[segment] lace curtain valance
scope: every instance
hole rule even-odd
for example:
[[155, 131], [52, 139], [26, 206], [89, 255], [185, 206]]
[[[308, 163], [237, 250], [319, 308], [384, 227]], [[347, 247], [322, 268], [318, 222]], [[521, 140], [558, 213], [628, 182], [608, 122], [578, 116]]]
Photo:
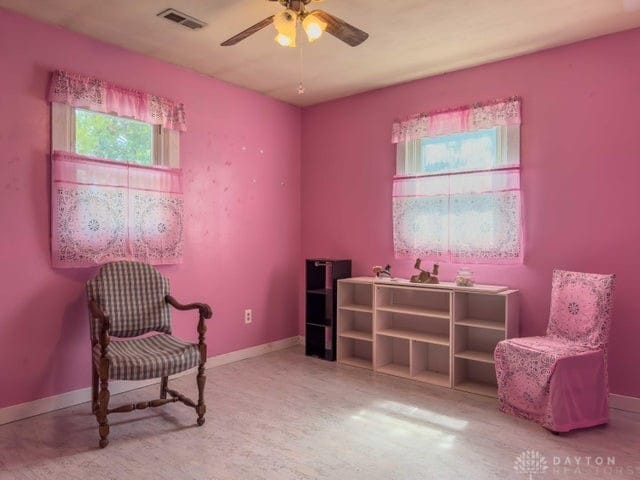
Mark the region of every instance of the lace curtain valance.
[[84, 267], [93, 266], [116, 260], [133, 259], [154, 264], [172, 264], [181, 262], [183, 241], [183, 203], [181, 170], [162, 167], [150, 167], [93, 159], [66, 152], [55, 152], [52, 157], [52, 262], [54, 267]]
[[510, 98], [497, 100], [485, 103], [480, 103], [443, 111], [417, 114], [405, 120], [393, 122], [392, 143], [415, 140], [422, 138], [472, 131], [500, 126], [519, 125], [521, 121], [519, 98], [512, 97]]
[[155, 125], [160, 125], [165, 128], [180, 131], [186, 131], [186, 125], [184, 108], [182, 103], [177, 103], [163, 97], [121, 87], [97, 78], [64, 71], [54, 71], [52, 75], [48, 93], [48, 101], [68, 104], [73, 107], [85, 108], [94, 111], [104, 113], [114, 113], [120, 116], [132, 118]]

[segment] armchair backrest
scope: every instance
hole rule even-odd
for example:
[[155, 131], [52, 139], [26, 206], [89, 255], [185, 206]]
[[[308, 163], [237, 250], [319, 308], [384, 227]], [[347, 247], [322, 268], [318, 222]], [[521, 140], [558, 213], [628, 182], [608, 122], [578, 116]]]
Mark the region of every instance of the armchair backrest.
[[[169, 282], [153, 267], [144, 263], [128, 261], [121, 261], [105, 264], [94, 279], [86, 282], [88, 300], [95, 300], [110, 320], [110, 335], [117, 337], [133, 337], [152, 331], [171, 333], [170, 309], [164, 298], [169, 292]], [[91, 335], [93, 340], [97, 340], [100, 334], [101, 325], [91, 317]]]
[[554, 270], [553, 275], [550, 318], [546, 334], [559, 337], [594, 348], [607, 348], [610, 328], [615, 275], [594, 274]]

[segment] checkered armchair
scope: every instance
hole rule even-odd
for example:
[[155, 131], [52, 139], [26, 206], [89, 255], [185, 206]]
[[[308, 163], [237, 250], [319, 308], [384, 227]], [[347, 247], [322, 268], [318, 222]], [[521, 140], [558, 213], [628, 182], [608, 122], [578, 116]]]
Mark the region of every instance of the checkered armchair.
[[[182, 305], [169, 295], [169, 282], [152, 266], [140, 262], [122, 261], [104, 265], [95, 278], [87, 283], [87, 293], [89, 305], [93, 371], [92, 394], [92, 408], [99, 424], [100, 447], [105, 448], [108, 443], [109, 426], [107, 418], [108, 414], [160, 406], [170, 402], [179, 401], [195, 409], [199, 426], [203, 425], [205, 420], [204, 388], [205, 382], [204, 368], [207, 357], [205, 320], [211, 318], [212, 312], [208, 305], [200, 303]], [[149, 401], [109, 408], [110, 394], [108, 388], [109, 380], [143, 380], [161, 377], [160, 398]], [[172, 336], [170, 312], [171, 307], [181, 310], [199, 310], [198, 332], [199, 340], [197, 344], [184, 341]], [[196, 367], [197, 371], [198, 401], [194, 401], [168, 387], [168, 376]]]

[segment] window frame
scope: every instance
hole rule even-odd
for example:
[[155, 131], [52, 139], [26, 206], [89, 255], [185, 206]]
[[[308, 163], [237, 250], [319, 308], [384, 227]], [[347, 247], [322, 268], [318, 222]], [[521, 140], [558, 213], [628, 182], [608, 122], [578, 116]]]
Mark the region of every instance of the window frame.
[[[86, 110], [79, 107], [73, 107], [65, 103], [51, 102], [51, 109], [51, 151], [61, 151], [75, 154], [75, 113], [76, 109]], [[152, 151], [153, 162], [150, 166], [161, 166], [173, 168], [180, 168], [180, 131], [165, 128], [160, 125], [151, 125], [153, 130]], [[130, 118], [112, 113], [97, 112], [116, 117], [129, 119]], [[110, 159], [101, 159], [107, 161], [117, 163], [128, 163], [124, 161]], [[129, 163], [139, 165], [135, 162]]]

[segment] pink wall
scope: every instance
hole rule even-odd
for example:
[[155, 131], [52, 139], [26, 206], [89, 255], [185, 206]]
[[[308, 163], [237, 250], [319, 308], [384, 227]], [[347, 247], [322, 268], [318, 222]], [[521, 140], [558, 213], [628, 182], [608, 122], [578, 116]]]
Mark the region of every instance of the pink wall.
[[[187, 113], [189, 130], [181, 136], [181, 154], [185, 177], [186, 239], [183, 265], [160, 268], [171, 279], [174, 296], [183, 301], [209, 301], [215, 312], [209, 327], [209, 355], [216, 355], [298, 334], [298, 291], [300, 268], [300, 110], [273, 99], [59, 29], [0, 10], [0, 242], [0, 408], [88, 386], [90, 382], [90, 355], [88, 325], [83, 294], [84, 282], [95, 274], [95, 269], [52, 270], [49, 255], [49, 189], [48, 154], [50, 147], [49, 105], [44, 101], [49, 71], [59, 68], [92, 74], [122, 85], [156, 93], [184, 102]], [[174, 315], [175, 333], [195, 340], [196, 316], [192, 313]], [[245, 326], [242, 315], [246, 307], [254, 310], [253, 324]]]
[[[392, 120], [416, 113], [513, 95], [523, 97], [522, 149], [521, 154], [526, 226], [526, 260], [522, 266], [473, 266], [478, 282], [505, 284], [521, 290], [521, 318], [523, 335], [543, 334], [548, 317], [552, 268], [618, 274], [610, 354], [611, 387], [614, 393], [640, 396], [640, 349], [636, 348], [640, 337], [640, 311], [638, 293], [640, 226], [636, 211], [640, 203], [640, 139], [637, 113], [640, 109], [640, 29], [521, 57], [379, 90], [303, 109], [302, 123], [302, 243], [304, 256], [333, 256], [353, 259], [354, 275], [369, 275], [371, 266], [391, 262], [393, 274], [406, 277], [412, 272], [412, 261], [394, 261], [392, 239], [391, 182], [394, 171], [394, 148], [390, 142]], [[452, 279], [460, 265], [441, 265], [441, 278]]]

